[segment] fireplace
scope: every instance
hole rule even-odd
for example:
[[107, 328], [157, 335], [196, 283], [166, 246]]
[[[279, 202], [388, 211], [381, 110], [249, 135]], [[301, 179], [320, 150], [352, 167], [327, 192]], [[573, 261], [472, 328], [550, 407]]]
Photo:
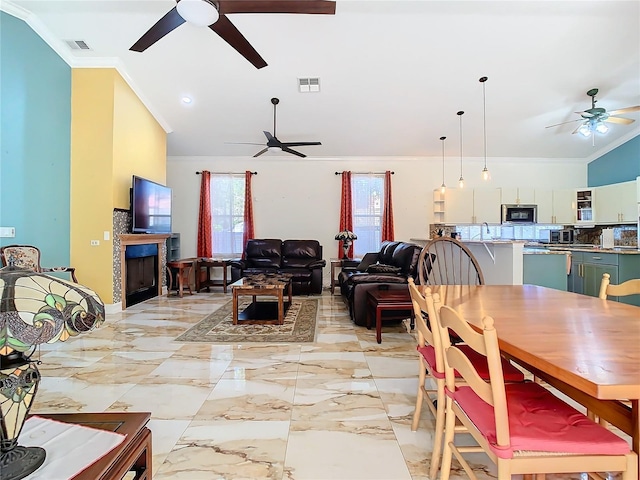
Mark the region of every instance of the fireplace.
[[123, 309], [162, 294], [162, 283], [163, 277], [161, 251], [169, 234], [118, 234], [120, 242], [120, 251], [122, 306]]
[[154, 297], [158, 294], [157, 282], [159, 266], [158, 248], [158, 244], [149, 244], [145, 245], [133, 245], [128, 247], [125, 252], [126, 273], [125, 290], [126, 304], [130, 306]]

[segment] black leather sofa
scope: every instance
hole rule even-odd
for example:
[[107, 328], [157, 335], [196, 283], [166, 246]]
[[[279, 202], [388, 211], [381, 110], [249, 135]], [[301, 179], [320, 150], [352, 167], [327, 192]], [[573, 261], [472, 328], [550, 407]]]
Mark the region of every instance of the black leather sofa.
[[407, 282], [409, 277], [416, 279], [417, 273], [417, 263], [421, 250], [420, 246], [409, 243], [394, 241], [384, 241], [379, 252], [366, 254], [360, 265], [352, 269], [343, 269], [338, 278], [342, 297], [349, 308], [351, 318], [357, 325], [366, 326], [367, 316], [367, 291], [374, 289], [408, 289]]
[[247, 242], [244, 253], [244, 258], [232, 261], [231, 268], [232, 281], [236, 281], [247, 275], [261, 273], [287, 273], [293, 275], [292, 284], [293, 295], [306, 294], [320, 294], [322, 290], [322, 272], [326, 262], [322, 257], [322, 247], [317, 240], [293, 240], [267, 239], [252, 239]]

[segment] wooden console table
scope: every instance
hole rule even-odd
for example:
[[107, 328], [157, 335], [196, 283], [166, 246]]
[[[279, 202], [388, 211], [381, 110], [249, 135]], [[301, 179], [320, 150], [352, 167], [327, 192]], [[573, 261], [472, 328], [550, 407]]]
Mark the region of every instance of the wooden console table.
[[72, 480], [120, 480], [129, 472], [135, 472], [134, 480], [152, 480], [152, 449], [151, 432], [146, 426], [150, 416], [150, 412], [109, 412], [105, 413], [42, 414], [37, 412], [38, 416], [62, 422], [71, 423], [118, 433], [126, 435], [126, 439], [106, 455], [72, 478]]
[[120, 255], [121, 277], [121, 292], [122, 310], [126, 309], [126, 282], [127, 276], [126, 267], [125, 252], [128, 245], [139, 245], [156, 244], [158, 251], [157, 259], [158, 263], [156, 283], [158, 291], [157, 295], [162, 296], [162, 283], [163, 273], [161, 256], [162, 248], [170, 234], [118, 234], [120, 242]]

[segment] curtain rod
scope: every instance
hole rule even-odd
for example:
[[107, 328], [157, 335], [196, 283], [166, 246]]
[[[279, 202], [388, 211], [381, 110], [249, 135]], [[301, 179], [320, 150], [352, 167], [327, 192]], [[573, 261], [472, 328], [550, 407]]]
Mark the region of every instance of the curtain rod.
[[[353, 174], [370, 174], [383, 175], [387, 172], [350, 172]], [[344, 172], [337, 172], [336, 170], [335, 175], [340, 175]], [[393, 171], [390, 172], [392, 175], [396, 173]]]
[[[216, 174], [223, 175], [221, 174], [236, 175], [242, 175], [246, 173], [244, 172], [209, 172], [215, 175]], [[259, 173], [257, 172], [249, 172], [253, 175], [257, 175]], [[198, 175], [199, 175], [203, 172], [199, 171], [194, 172]]]

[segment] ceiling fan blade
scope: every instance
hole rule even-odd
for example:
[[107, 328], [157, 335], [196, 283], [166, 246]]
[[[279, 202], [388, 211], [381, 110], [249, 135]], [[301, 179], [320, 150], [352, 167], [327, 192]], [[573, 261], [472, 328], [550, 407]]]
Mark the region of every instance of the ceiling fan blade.
[[300, 157], [306, 157], [306, 155], [289, 148], [283, 145], [282, 147], [282, 151], [299, 156]]
[[582, 126], [582, 124], [580, 125], [571, 133], [574, 134], [578, 133], [578, 131]]
[[186, 22], [179, 14], [176, 7], [174, 7], [155, 24], [130, 48], [131, 51], [142, 52], [179, 26]]
[[220, 14], [241, 13], [285, 13], [308, 14], [335, 14], [336, 5], [336, 1], [318, 0], [218, 0]]
[[268, 141], [276, 140], [275, 138], [271, 133], [267, 131], [263, 131]]
[[267, 152], [268, 150], [268, 148], [265, 148], [253, 156], [254, 158], [259, 156]]
[[264, 143], [250, 142], [224, 142], [224, 144], [241, 145], [264, 145]]
[[550, 128], [566, 124], [571, 123], [573, 123], [577, 121], [584, 121], [583, 117], [579, 119], [577, 119], [569, 121], [556, 124], [547, 126], [544, 128]]
[[281, 142], [282, 147], [283, 146], [291, 147], [300, 146], [306, 146], [321, 145], [321, 142]]
[[604, 120], [604, 122], [611, 123], [622, 124], [627, 125], [632, 123], [636, 120], [619, 117], [611, 117], [611, 116]]
[[628, 113], [640, 110], [640, 105], [638, 106], [628, 107], [620, 109], [607, 112], [610, 115], [616, 115], [626, 113]]
[[226, 16], [220, 15], [219, 19], [213, 24], [208, 27], [219, 35], [224, 40], [258, 69], [268, 66], [265, 61], [251, 45], [242, 34], [230, 21]]

